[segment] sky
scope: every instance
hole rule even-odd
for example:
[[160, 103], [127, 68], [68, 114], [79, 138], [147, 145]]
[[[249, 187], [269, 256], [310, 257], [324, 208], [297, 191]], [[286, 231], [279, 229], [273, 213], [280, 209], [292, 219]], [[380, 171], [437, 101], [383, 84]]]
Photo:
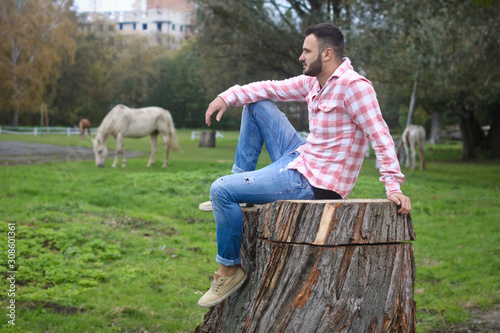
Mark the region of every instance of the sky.
[[75, 7], [77, 7], [79, 12], [92, 11], [93, 9], [93, 5], [94, 1], [96, 1], [98, 5], [98, 11], [127, 11], [133, 9], [132, 5], [134, 1], [133, 0], [74, 0]]

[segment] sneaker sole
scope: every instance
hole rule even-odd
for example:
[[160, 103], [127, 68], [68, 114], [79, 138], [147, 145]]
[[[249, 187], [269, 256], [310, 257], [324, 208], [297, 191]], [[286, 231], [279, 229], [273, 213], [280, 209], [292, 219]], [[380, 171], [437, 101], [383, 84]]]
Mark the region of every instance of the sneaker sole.
[[[199, 210], [205, 212], [211, 212], [213, 210], [211, 205], [206, 205], [200, 204], [199, 206]], [[245, 203], [241, 203], [240, 205], [243, 209], [244, 208], [254, 207], [254, 204]]]
[[206, 207], [208, 206], [204, 206], [200, 205], [199, 208], [200, 211], [209, 212], [213, 211], [212, 210], [212, 207], [210, 206]]
[[198, 303], [199, 306], [203, 308], [207, 308], [212, 307], [221, 303], [224, 301], [242, 286], [245, 282], [247, 278], [247, 275], [245, 275], [244, 279], [240, 282], [231, 290], [228, 293], [217, 300], [210, 303], [204, 304], [202, 304]]

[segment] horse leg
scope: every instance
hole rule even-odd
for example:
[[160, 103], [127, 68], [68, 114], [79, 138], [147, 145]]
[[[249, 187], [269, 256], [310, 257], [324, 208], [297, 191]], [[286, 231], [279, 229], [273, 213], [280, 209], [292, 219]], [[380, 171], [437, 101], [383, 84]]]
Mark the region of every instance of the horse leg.
[[406, 164], [406, 168], [409, 168], [410, 166], [410, 159], [408, 147], [408, 134], [406, 133], [404, 133], [403, 138], [402, 138], [405, 155]]
[[149, 161], [147, 165], [147, 167], [149, 167], [153, 164], [157, 150], [157, 133], [153, 133], [150, 135], [151, 147], [151, 153]]
[[415, 168], [416, 162], [416, 150], [414, 138], [411, 138], [410, 144], [410, 148], [412, 153], [411, 152], [412, 166], [412, 170], [416, 169]]
[[162, 136], [163, 143], [164, 145], [165, 155], [164, 162], [162, 166], [162, 167], [166, 167], [168, 164], [169, 145], [169, 138], [168, 134], [163, 133]]
[[125, 156], [123, 141], [123, 135], [121, 134], [119, 134], [120, 138], [120, 153], [122, 157], [122, 168], [125, 168], [127, 163], [126, 154]]
[[120, 133], [116, 136], [115, 140], [116, 140], [115, 154], [115, 158], [114, 161], [112, 165], [113, 168], [116, 168], [118, 163], [119, 155], [122, 154], [123, 154], [122, 161], [122, 167], [125, 167], [126, 165], [126, 159], [124, 153], [123, 147], [122, 145], [123, 137], [121, 133]]

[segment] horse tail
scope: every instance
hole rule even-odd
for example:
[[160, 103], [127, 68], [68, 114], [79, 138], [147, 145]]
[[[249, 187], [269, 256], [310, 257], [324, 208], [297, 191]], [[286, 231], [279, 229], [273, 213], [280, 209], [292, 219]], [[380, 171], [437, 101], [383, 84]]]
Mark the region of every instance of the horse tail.
[[417, 143], [419, 151], [419, 156], [421, 164], [421, 170], [424, 170], [425, 168], [425, 158], [424, 149], [425, 139], [426, 135], [425, 130], [423, 127], [421, 127], [417, 136]]
[[408, 145], [409, 139], [409, 130], [407, 127], [403, 132], [401, 139], [401, 140], [403, 147], [403, 155], [402, 162], [406, 161], [407, 162], [408, 162], [410, 157], [409, 154], [409, 149]]
[[169, 120], [168, 122], [169, 130], [169, 145], [173, 150], [177, 152], [181, 151], [180, 147], [179, 146], [176, 134], [175, 126], [172, 118], [170, 112], [167, 111]]
[[401, 162], [404, 156], [403, 143], [403, 142], [402, 138], [401, 138], [397, 140], [396, 149], [396, 153], [399, 161]]

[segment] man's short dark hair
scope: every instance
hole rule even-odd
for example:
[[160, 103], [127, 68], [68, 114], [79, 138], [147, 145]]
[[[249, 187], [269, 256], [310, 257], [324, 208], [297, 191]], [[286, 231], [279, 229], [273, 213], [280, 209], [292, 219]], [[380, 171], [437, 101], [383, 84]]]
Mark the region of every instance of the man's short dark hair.
[[341, 62], [344, 57], [344, 51], [345, 47], [343, 34], [338, 27], [332, 24], [328, 23], [319, 23], [321, 24], [311, 25], [305, 29], [305, 35], [308, 36], [311, 34], [315, 35], [318, 40], [319, 44], [320, 52], [321, 52], [328, 48], [332, 49], [336, 60]]

